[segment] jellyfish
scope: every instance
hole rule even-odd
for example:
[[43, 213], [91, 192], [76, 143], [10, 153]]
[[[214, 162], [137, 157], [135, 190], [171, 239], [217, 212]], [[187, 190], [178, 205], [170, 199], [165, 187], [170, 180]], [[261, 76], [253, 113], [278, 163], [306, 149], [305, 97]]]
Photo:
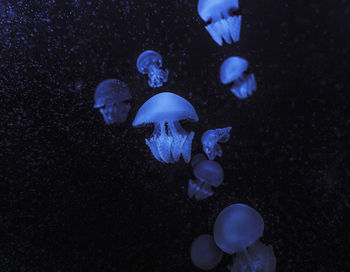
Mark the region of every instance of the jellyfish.
[[105, 123], [108, 125], [115, 123], [118, 124], [123, 123], [127, 119], [131, 106], [129, 102], [132, 97], [129, 91], [127, 84], [117, 79], [108, 79], [103, 81], [97, 86], [94, 97], [95, 103], [93, 108], [99, 109], [104, 118]]
[[154, 130], [150, 139], [146, 139], [146, 144], [150, 149], [155, 158], [162, 163], [173, 163], [179, 161], [181, 155], [187, 164], [191, 159], [191, 148], [194, 132], [187, 133], [181, 126], [180, 120], [198, 121], [198, 117], [196, 112], [192, 105], [186, 100], [180, 96], [169, 92], [164, 92], [153, 96], [140, 107], [133, 122], [134, 127], [145, 125], [150, 123], [154, 123]]
[[162, 86], [164, 82], [167, 82], [168, 76], [168, 72], [170, 72], [166, 69], [164, 70], [160, 69], [162, 66], [162, 57], [156, 52], [152, 50], [147, 50], [140, 54], [137, 60], [137, 67], [139, 72], [143, 74], [148, 74], [149, 79], [148, 82], [149, 86], [153, 88], [160, 87]]
[[194, 180], [189, 180], [188, 190], [187, 193], [190, 198], [195, 197], [196, 200], [202, 200], [208, 198], [214, 194], [212, 187], [217, 187], [222, 184], [224, 177], [223, 169], [218, 162], [208, 160], [204, 159], [195, 164], [193, 174], [198, 179]]
[[234, 254], [233, 263], [229, 268], [231, 272], [275, 272], [276, 260], [272, 248], [264, 245], [258, 240], [262, 236], [264, 229], [264, 221], [260, 214], [254, 209], [244, 204], [234, 204], [225, 208], [218, 216], [214, 225], [214, 239], [218, 247], [225, 252], [230, 254]]
[[228, 141], [230, 137], [230, 132], [232, 128], [233, 127], [227, 127], [225, 128], [208, 130], [204, 133], [203, 134], [201, 140], [203, 146], [203, 150], [210, 160], [214, 160], [216, 156], [221, 157], [222, 155], [222, 150], [219, 144], [217, 143], [224, 143]]
[[255, 78], [253, 73], [246, 75], [244, 73], [248, 67], [248, 63], [244, 58], [233, 56], [226, 59], [222, 64], [220, 70], [220, 74], [221, 82], [224, 84], [234, 83], [231, 88], [231, 92], [235, 94], [239, 99], [244, 99], [251, 95], [256, 89], [256, 83]]
[[240, 38], [241, 20], [241, 15], [232, 15], [232, 13], [237, 11], [239, 7], [239, 3], [238, 0], [199, 0], [197, 8], [199, 15], [207, 24], [206, 28], [216, 43], [222, 46], [224, 40], [229, 44], [231, 44], [231, 40], [234, 42], [238, 42]]
[[193, 168], [200, 162], [204, 160], [206, 160], [205, 154], [204, 156], [202, 153], [199, 153], [193, 156], [191, 161], [191, 165]]
[[204, 234], [199, 236], [193, 241], [190, 252], [191, 256], [192, 263], [197, 267], [203, 270], [210, 270], [216, 267], [221, 261], [223, 256], [223, 252], [219, 249], [215, 243], [212, 235]]

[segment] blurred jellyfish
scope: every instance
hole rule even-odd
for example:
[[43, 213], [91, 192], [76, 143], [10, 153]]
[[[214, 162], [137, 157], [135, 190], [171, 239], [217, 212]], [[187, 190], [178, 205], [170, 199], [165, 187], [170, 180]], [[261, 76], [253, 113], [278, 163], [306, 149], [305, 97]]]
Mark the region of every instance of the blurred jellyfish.
[[240, 57], [233, 56], [226, 59], [222, 64], [220, 70], [220, 74], [221, 82], [224, 84], [234, 83], [231, 88], [231, 92], [235, 94], [238, 98], [242, 99], [246, 98], [252, 94], [252, 92], [256, 90], [256, 83], [255, 78], [253, 73], [248, 75], [244, 74], [248, 67], [248, 62], [244, 59]]
[[232, 13], [237, 11], [239, 7], [238, 0], [199, 0], [197, 8], [199, 14], [202, 19], [208, 24], [206, 28], [216, 43], [222, 46], [223, 42], [223, 38], [228, 44], [231, 44], [231, 40], [235, 42], [239, 41], [240, 36], [241, 22], [241, 15], [237, 16], [232, 16]]
[[222, 150], [219, 144], [217, 143], [223, 143], [227, 142], [230, 138], [230, 131], [233, 127], [227, 127], [225, 128], [209, 130], [208, 130], [204, 133], [203, 134], [201, 140], [203, 146], [203, 150], [210, 160], [214, 160], [216, 156], [221, 157], [222, 155]]
[[127, 119], [129, 111], [131, 107], [129, 101], [132, 98], [127, 85], [123, 82], [116, 79], [107, 79], [102, 82], [97, 86], [94, 97], [95, 102], [94, 107], [100, 111], [104, 118], [106, 124], [111, 124], [115, 123], [119, 124], [123, 122]]
[[234, 204], [225, 208], [217, 217], [214, 227], [214, 239], [218, 247], [225, 252], [231, 254], [235, 254], [232, 265], [230, 268], [230, 272], [259, 272], [275, 272], [276, 260], [272, 248], [264, 245], [258, 240], [262, 235], [264, 230], [264, 222], [260, 214], [254, 209], [244, 204]]
[[216, 267], [221, 261], [223, 256], [223, 252], [219, 249], [215, 243], [212, 235], [205, 234], [201, 235], [194, 240], [191, 247], [191, 259], [194, 265], [199, 268], [203, 270], [210, 270]]
[[206, 159], [205, 155], [204, 155], [200, 153], [197, 154], [193, 156], [191, 161], [191, 165], [193, 168], [200, 162], [204, 160], [206, 160]]
[[208, 198], [214, 194], [212, 187], [217, 187], [222, 184], [224, 177], [223, 169], [218, 162], [212, 161], [204, 159], [194, 164], [194, 172], [193, 170], [194, 176], [198, 179], [194, 180], [189, 180], [188, 190], [187, 193], [190, 198], [195, 197], [196, 200], [202, 200]]
[[160, 69], [162, 66], [162, 57], [156, 52], [152, 50], [148, 50], [140, 54], [137, 60], [137, 67], [139, 72], [143, 74], [148, 74], [149, 79], [148, 82], [149, 86], [153, 88], [160, 87], [162, 86], [164, 82], [167, 82], [168, 76], [168, 70], [166, 69], [164, 70]]
[[189, 133], [184, 130], [179, 122], [181, 120], [198, 121], [198, 117], [196, 112], [192, 105], [185, 99], [175, 94], [168, 92], [163, 92], [152, 97], [143, 104], [138, 111], [133, 123], [134, 127], [152, 123], [154, 123], [154, 131], [150, 139], [146, 139], [146, 143], [157, 160], [163, 163], [173, 163], [178, 161], [181, 154], [187, 164], [191, 159], [191, 148], [194, 132]]

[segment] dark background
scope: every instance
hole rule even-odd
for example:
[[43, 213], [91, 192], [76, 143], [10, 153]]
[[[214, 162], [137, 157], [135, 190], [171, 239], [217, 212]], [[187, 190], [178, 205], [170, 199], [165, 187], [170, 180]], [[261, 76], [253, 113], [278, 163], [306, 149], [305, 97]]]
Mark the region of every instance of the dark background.
[[[197, 12], [197, 2], [181, 0], [164, 1], [112, 1], [33, 1], [1, 1], [0, 48], [1, 127], [0, 236], [0, 271], [163, 271], [199, 271], [192, 265], [189, 254], [191, 243], [199, 234], [212, 233], [216, 217], [223, 208], [233, 203], [245, 203], [259, 211], [265, 220], [264, 243], [272, 245], [277, 259], [277, 271], [350, 271], [349, 217], [350, 199], [349, 134], [349, 61], [350, 6], [347, 1], [274, 1], [242, 0], [240, 6], [243, 22], [240, 41], [236, 44], [219, 47], [211, 38]], [[196, 110], [200, 119], [198, 123], [185, 123], [184, 128], [195, 131], [192, 154], [201, 152], [200, 135], [208, 129], [232, 126], [230, 142], [223, 144], [223, 157], [216, 160], [224, 167], [225, 179], [213, 197], [200, 202], [187, 198], [186, 189], [193, 169], [182, 160], [174, 165], [162, 164], [155, 160], [144, 141], [153, 132], [151, 127], [134, 129], [131, 124], [138, 108], [151, 96], [162, 91], [172, 91], [189, 100]], [[127, 83], [133, 95], [132, 106], [128, 120], [120, 126], [106, 126], [100, 113], [93, 109], [93, 94], [98, 83], [113, 76]], [[249, 99], [239, 101], [219, 79], [219, 67], [223, 60], [233, 54], [246, 58], [257, 79], [258, 89]], [[157, 50], [163, 57], [164, 66], [170, 70], [169, 80], [162, 88], [152, 89], [147, 84], [147, 79], [136, 70], [136, 57], [146, 49]], [[215, 271], [225, 271], [232, 258], [226, 255]]]

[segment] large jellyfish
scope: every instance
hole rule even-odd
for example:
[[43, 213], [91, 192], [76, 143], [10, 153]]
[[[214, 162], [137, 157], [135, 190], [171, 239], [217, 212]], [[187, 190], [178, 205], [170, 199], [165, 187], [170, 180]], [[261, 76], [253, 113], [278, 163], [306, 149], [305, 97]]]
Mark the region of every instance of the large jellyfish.
[[264, 222], [260, 214], [254, 209], [244, 204], [234, 204], [225, 208], [217, 217], [214, 227], [214, 239], [218, 247], [225, 252], [230, 254], [234, 254], [233, 263], [230, 267], [230, 272], [274, 272], [276, 265], [276, 259], [274, 255], [272, 247], [263, 245], [258, 239], [262, 236], [264, 229]]
[[215, 129], [208, 130], [202, 134], [201, 141], [203, 146], [203, 150], [210, 160], [214, 160], [216, 156], [221, 157], [222, 155], [222, 150], [219, 144], [217, 143], [223, 143], [227, 142], [230, 138], [230, 132], [232, 128], [233, 127], [225, 127], [227, 128]]
[[197, 160], [195, 163], [191, 163], [194, 165], [194, 176], [198, 179], [194, 180], [189, 179], [188, 191], [188, 195], [190, 198], [195, 197], [196, 200], [202, 200], [208, 198], [214, 194], [212, 187], [217, 187], [222, 184], [224, 177], [224, 173], [222, 168], [218, 162], [212, 161], [204, 159], [198, 160], [197, 155], [193, 157]]
[[109, 125], [115, 123], [119, 124], [123, 122], [127, 119], [129, 111], [131, 107], [129, 101], [132, 97], [130, 93], [127, 85], [123, 82], [116, 79], [108, 79], [103, 81], [97, 86], [94, 97], [95, 102], [94, 107], [100, 111], [104, 118], [105, 123]]
[[216, 267], [221, 261], [223, 256], [223, 252], [219, 249], [215, 243], [212, 235], [204, 234], [199, 236], [193, 241], [190, 252], [192, 261], [195, 266], [203, 270], [210, 270]]
[[248, 68], [248, 63], [244, 58], [233, 56], [226, 59], [222, 64], [220, 70], [220, 74], [221, 82], [224, 84], [234, 83], [231, 88], [231, 92], [235, 94], [238, 98], [242, 99], [246, 98], [251, 95], [253, 91], [255, 91], [257, 87], [256, 84], [255, 77], [253, 73], [246, 75], [244, 73]]
[[198, 121], [198, 117], [196, 112], [192, 105], [186, 100], [180, 96], [169, 92], [163, 92], [152, 97], [143, 104], [138, 111], [133, 123], [134, 127], [152, 123], [154, 123], [154, 131], [150, 139], [146, 139], [146, 143], [157, 160], [163, 163], [173, 163], [178, 161], [181, 154], [187, 164], [191, 159], [191, 148], [194, 132], [187, 133], [181, 126], [180, 120]]
[[238, 16], [231, 14], [239, 9], [239, 4], [238, 0], [199, 0], [197, 8], [199, 14], [202, 19], [208, 24], [206, 28], [216, 43], [222, 46], [223, 44], [223, 39], [229, 44], [231, 44], [231, 40], [235, 42], [239, 41], [240, 36], [241, 22], [241, 15]]
[[147, 50], [140, 54], [137, 60], [137, 67], [139, 72], [143, 74], [147, 74], [149, 78], [148, 82], [149, 86], [153, 88], [160, 87], [162, 86], [164, 82], [167, 82], [168, 76], [168, 71], [167, 69], [163, 70], [161, 69], [162, 65], [162, 57], [156, 52], [152, 50]]

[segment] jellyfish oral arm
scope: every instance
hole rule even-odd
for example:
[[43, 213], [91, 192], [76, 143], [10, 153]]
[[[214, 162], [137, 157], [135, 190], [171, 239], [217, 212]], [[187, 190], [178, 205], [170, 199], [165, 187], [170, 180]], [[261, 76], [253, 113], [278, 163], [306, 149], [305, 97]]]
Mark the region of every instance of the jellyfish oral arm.
[[244, 99], [252, 95], [253, 91], [255, 91], [257, 87], [254, 74], [251, 74], [247, 76], [244, 76], [236, 81], [235, 82], [231, 89], [231, 92], [235, 94], [239, 99]]
[[233, 42], [238, 42], [240, 38], [241, 22], [242, 19], [241, 16], [232, 16], [234, 17], [229, 17], [227, 20], [223, 19], [211, 24], [207, 25], [206, 28], [216, 43], [221, 46], [223, 45], [223, 41], [224, 39], [226, 43], [231, 44], [233, 40]]
[[160, 87], [162, 86], [164, 82], [167, 82], [169, 72], [167, 69], [163, 70], [158, 67], [157, 65], [153, 64], [151, 64], [148, 68], [148, 75], [149, 79], [148, 82], [149, 86], [153, 88]]
[[197, 200], [202, 200], [207, 198], [213, 195], [214, 193], [212, 190], [210, 185], [197, 179], [198, 180], [191, 180], [190, 178], [188, 188], [188, 195], [191, 199], [193, 197]]

